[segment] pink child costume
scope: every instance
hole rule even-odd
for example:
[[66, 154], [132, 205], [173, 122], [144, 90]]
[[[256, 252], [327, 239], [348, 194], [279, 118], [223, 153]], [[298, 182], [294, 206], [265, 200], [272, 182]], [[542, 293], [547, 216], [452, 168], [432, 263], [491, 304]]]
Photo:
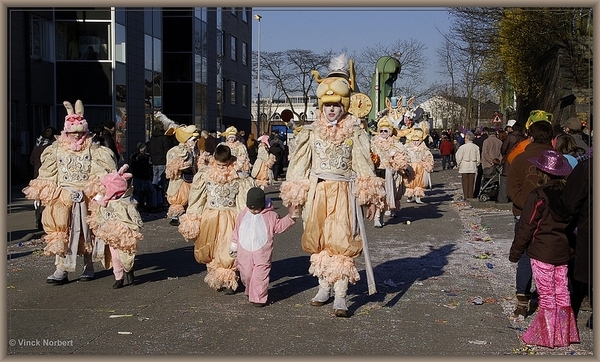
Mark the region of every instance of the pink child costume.
[[[128, 186], [128, 181], [133, 175], [125, 172], [129, 166], [125, 163], [117, 172], [113, 172], [103, 177], [101, 181], [106, 190], [104, 195], [98, 194], [90, 206], [91, 214], [88, 218], [88, 222], [97, 238], [97, 242], [107, 244], [110, 250], [113, 270], [116, 281], [112, 289], [118, 289], [124, 286], [125, 278], [128, 285], [134, 283], [133, 266], [138, 242], [142, 240], [143, 236], [140, 232], [143, 223], [137, 208], [137, 202], [132, 198], [133, 188]], [[105, 268], [110, 268], [110, 263], [104, 262]]]
[[63, 102], [67, 112], [64, 125], [64, 129], [53, 144], [45, 149], [41, 156], [41, 165], [38, 177], [30, 182], [23, 192], [28, 199], [41, 201], [45, 207], [42, 217], [43, 228], [46, 233], [44, 239], [47, 244], [44, 250], [45, 255], [56, 255], [56, 271], [46, 279], [49, 284], [63, 284], [68, 282], [68, 273], [76, 270], [77, 255], [83, 255], [85, 265], [80, 281], [90, 280], [94, 278], [94, 271], [92, 253], [102, 257], [103, 248], [97, 249], [90, 228], [85, 221], [90, 201], [102, 188], [100, 178], [115, 170], [116, 162], [111, 149], [93, 143], [87, 122], [83, 117], [84, 111], [82, 102], [77, 99], [74, 110], [70, 102]]
[[[237, 217], [230, 248], [230, 255], [237, 254], [235, 265], [239, 271], [241, 281], [246, 287], [245, 293], [248, 297], [250, 302], [259, 307], [266, 305], [268, 297], [269, 273], [270, 275], [273, 247], [273, 236], [286, 231], [294, 225], [295, 221], [288, 215], [282, 218], [276, 213], [270, 199], [265, 199], [265, 193], [260, 187], [254, 187], [247, 192], [247, 208], [241, 211]], [[255, 214], [249, 210], [263, 210]]]
[[557, 210], [557, 201], [562, 193], [561, 176], [567, 176], [572, 170], [566, 158], [554, 150], [544, 150], [540, 156], [527, 159], [540, 170], [553, 176], [544, 186], [536, 188], [528, 194], [522, 211], [521, 218], [510, 251], [509, 261], [517, 262], [526, 250], [531, 259], [532, 270], [539, 296], [539, 308], [534, 319], [522, 336], [522, 340], [528, 344], [551, 348], [568, 346], [572, 343], [579, 343], [580, 339], [568, 289], [568, 263], [572, 254], [566, 232], [568, 222], [560, 218], [554, 210]]

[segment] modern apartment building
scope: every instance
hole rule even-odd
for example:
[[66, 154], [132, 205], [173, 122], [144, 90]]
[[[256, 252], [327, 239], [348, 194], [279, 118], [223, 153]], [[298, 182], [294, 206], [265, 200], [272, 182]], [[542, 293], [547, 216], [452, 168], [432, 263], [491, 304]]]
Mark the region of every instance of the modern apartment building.
[[194, 124], [200, 129], [222, 130], [231, 125], [249, 133], [251, 129], [252, 51], [252, 33], [251, 8], [240, 7], [154, 8], [8, 8], [9, 50], [9, 146], [11, 181], [27, 182], [32, 170], [28, 158], [36, 139], [47, 125], [62, 129], [66, 111], [62, 102], [81, 100], [90, 127], [110, 119], [117, 124], [117, 140], [121, 147], [123, 159], [128, 160], [137, 143], [147, 141], [151, 130], [154, 111], [159, 110], [179, 124]]

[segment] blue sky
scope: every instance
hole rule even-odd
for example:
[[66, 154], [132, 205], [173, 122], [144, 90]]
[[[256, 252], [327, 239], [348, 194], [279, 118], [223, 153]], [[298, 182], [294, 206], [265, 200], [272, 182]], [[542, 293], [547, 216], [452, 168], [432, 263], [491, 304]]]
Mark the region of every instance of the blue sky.
[[[449, 15], [445, 7], [387, 7], [343, 8], [275, 7], [253, 7], [253, 15], [261, 14], [261, 51], [271, 52], [293, 49], [308, 49], [318, 52], [330, 49], [341, 51], [344, 47], [351, 51], [375, 46], [377, 44], [385, 45], [394, 43], [398, 39], [415, 39], [424, 43], [427, 48], [425, 56], [429, 59], [429, 67], [427, 71], [427, 82], [432, 83], [440, 76], [436, 72], [437, 64], [435, 53], [443, 40], [436, 27], [443, 33], [447, 33], [450, 25]], [[258, 40], [258, 21], [252, 18], [253, 24], [253, 50], [257, 50]]]

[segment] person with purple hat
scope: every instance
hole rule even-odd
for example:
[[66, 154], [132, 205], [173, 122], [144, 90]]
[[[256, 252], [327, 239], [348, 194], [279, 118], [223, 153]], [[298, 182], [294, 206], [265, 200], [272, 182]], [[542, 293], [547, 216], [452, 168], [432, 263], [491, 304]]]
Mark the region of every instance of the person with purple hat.
[[554, 150], [543, 150], [538, 157], [531, 157], [527, 159], [529, 163], [535, 165], [538, 178], [537, 187], [528, 194], [521, 215], [521, 220], [516, 231], [510, 251], [509, 261], [517, 263], [526, 250], [531, 260], [531, 266], [539, 297], [539, 306], [536, 316], [521, 338], [527, 344], [551, 348], [568, 346], [572, 343], [580, 342], [575, 316], [571, 305], [567, 273], [572, 253], [568, 237], [569, 221], [559, 216], [560, 207], [558, 202], [566, 183], [566, 178], [572, 172], [572, 167], [563, 155]]

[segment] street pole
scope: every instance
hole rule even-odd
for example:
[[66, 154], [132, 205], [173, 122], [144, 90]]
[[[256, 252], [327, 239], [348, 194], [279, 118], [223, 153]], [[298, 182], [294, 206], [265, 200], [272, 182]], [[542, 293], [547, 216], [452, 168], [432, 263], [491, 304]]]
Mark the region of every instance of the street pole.
[[261, 15], [257, 14], [253, 16], [258, 22], [258, 34], [257, 41], [258, 39], [257, 50], [257, 138], [261, 136], [260, 129], [261, 118], [260, 95], [260, 70], [261, 56], [260, 52], [261, 38]]

